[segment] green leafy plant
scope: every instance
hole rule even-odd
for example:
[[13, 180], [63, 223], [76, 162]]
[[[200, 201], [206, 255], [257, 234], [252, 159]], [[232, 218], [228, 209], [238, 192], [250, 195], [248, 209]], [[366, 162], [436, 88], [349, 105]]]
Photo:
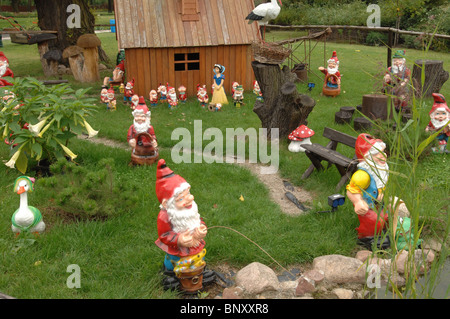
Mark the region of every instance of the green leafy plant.
[[53, 176], [38, 179], [39, 186], [47, 190], [51, 197], [50, 201], [63, 210], [74, 215], [78, 220], [94, 219], [101, 220], [115, 215], [119, 212], [126, 211], [133, 208], [138, 201], [138, 197], [133, 193], [137, 186], [129, 183], [116, 183], [114, 173], [114, 159], [109, 158], [101, 160], [97, 163], [96, 167], [92, 168], [83, 167], [64, 159], [59, 160], [50, 166], [50, 170]]
[[48, 87], [35, 78], [28, 77], [15, 79], [12, 86], [0, 93], [4, 97], [2, 109], [0, 113], [0, 131], [3, 139], [7, 139], [12, 146], [10, 160], [5, 164], [11, 168], [16, 168], [23, 173], [27, 172], [28, 164], [30, 158], [40, 161], [46, 159], [50, 164], [57, 159], [69, 156], [72, 161], [78, 156], [67, 147], [70, 139], [85, 132], [91, 137], [97, 134], [86, 120], [96, 107], [93, 103], [94, 99], [84, 97], [89, 89], [81, 89], [74, 91], [67, 83]]

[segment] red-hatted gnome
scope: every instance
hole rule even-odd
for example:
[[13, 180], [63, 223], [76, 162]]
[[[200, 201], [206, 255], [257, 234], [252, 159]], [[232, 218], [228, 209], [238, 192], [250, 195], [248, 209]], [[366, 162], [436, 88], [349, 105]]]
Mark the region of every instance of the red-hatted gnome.
[[[320, 71], [325, 74], [325, 80], [327, 87], [332, 88], [338, 88], [340, 84], [341, 80], [341, 75], [339, 69], [339, 60], [338, 60], [336, 51], [333, 51], [332, 56], [331, 58], [327, 60], [327, 64], [328, 64], [327, 68], [322, 67], [318, 67]], [[335, 76], [330, 76], [333, 75]]]
[[108, 90], [107, 88], [103, 88], [101, 89], [100, 100], [101, 102], [106, 104], [108, 99], [107, 94], [108, 94]]
[[253, 83], [253, 92], [257, 97], [256, 99], [260, 101], [263, 101], [263, 96], [258, 82], [255, 80]]
[[138, 106], [139, 102], [139, 96], [136, 94], [135, 94], [131, 97], [131, 101], [130, 108], [133, 110]]
[[176, 91], [174, 87], [168, 85], [167, 88], [167, 100], [170, 109], [173, 108], [177, 107], [178, 103], [178, 99]]
[[403, 50], [397, 50], [394, 54], [392, 60], [392, 66], [388, 68], [384, 77], [383, 89], [385, 93], [391, 93], [393, 96], [393, 103], [396, 111], [404, 111], [408, 108], [409, 94], [408, 84], [410, 79], [411, 73], [410, 69], [406, 66], [405, 51]]
[[134, 86], [135, 82], [134, 77], [131, 81], [127, 82], [127, 83], [124, 89], [124, 104], [132, 103], [131, 102], [132, 97], [135, 93], [134, 92]]
[[180, 85], [182, 86], [179, 86], [178, 90], [179, 94], [178, 98], [180, 102], [185, 103], [186, 103], [187, 96], [186, 91], [186, 87], [184, 85]]
[[206, 85], [201, 86], [199, 85], [201, 84], [197, 85], [197, 98], [203, 108], [205, 108], [208, 103], [209, 99], [207, 92]]
[[13, 78], [15, 76], [14, 75], [12, 71], [9, 67], [9, 61], [2, 51], [1, 53], [0, 51], [0, 86], [12, 86], [12, 83], [3, 78], [5, 77], [9, 77]]
[[204, 239], [207, 233], [207, 228], [198, 211], [198, 207], [193, 196], [190, 192], [191, 187], [187, 181], [182, 177], [174, 173], [166, 164], [165, 159], [159, 159], [157, 166], [155, 190], [157, 198], [161, 205], [157, 220], [158, 239], [154, 243], [166, 253], [164, 261], [164, 273], [169, 276], [172, 272], [178, 276], [184, 270], [200, 268], [205, 266], [204, 257], [206, 253]]
[[110, 83], [113, 82], [122, 82], [125, 71], [125, 67], [124, 60], [122, 60], [115, 68], [113, 71], [113, 76], [111, 77], [105, 77], [103, 83], [103, 87], [106, 88], [107, 88]]
[[167, 86], [163, 84], [160, 84], [157, 89], [157, 92], [160, 96], [160, 102], [163, 103], [167, 102]]
[[149, 98], [150, 104], [152, 107], [156, 107], [158, 102], [158, 94], [156, 90], [152, 89], [149, 93]]
[[138, 134], [144, 133], [148, 133], [151, 137], [151, 141], [149, 136], [141, 136], [141, 141], [144, 143], [152, 143], [154, 148], [158, 147], [157, 146], [157, 141], [153, 126], [151, 124], [151, 112], [148, 108], [146, 104], [143, 96], [139, 96], [139, 102], [132, 114], [134, 118], [133, 124], [129, 128], [127, 138], [128, 143], [132, 149], [135, 149], [137, 144], [136, 138]]
[[393, 207], [399, 216], [405, 218], [409, 216], [409, 212], [404, 203], [396, 197], [388, 200], [383, 198], [385, 189], [389, 176], [389, 168], [386, 154], [384, 153], [386, 146], [382, 140], [365, 133], [361, 133], [357, 138], [355, 145], [355, 152], [359, 162], [357, 171], [353, 174], [347, 188], [347, 196], [352, 202], [354, 206], [354, 210], [358, 217], [360, 224], [357, 230], [359, 239], [361, 243], [370, 246], [374, 238], [375, 234], [380, 235], [384, 230], [388, 220], [388, 214], [386, 210], [393, 211]]
[[112, 86], [108, 89], [107, 94], [106, 105], [108, 110], [115, 111], [116, 109], [116, 101], [114, 88]]
[[442, 129], [437, 138], [439, 144], [439, 148], [433, 147], [432, 150], [435, 153], [449, 153], [449, 150], [446, 149], [447, 145], [450, 134], [450, 110], [447, 104], [443, 95], [438, 93], [433, 93], [434, 103], [429, 113], [430, 117], [430, 121], [425, 130], [425, 131], [433, 133]]

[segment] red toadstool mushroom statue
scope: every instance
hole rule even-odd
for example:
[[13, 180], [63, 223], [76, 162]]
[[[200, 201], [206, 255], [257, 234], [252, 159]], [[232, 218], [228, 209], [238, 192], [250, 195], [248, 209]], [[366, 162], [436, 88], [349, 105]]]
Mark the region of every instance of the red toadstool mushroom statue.
[[308, 144], [312, 144], [311, 140], [310, 142], [310, 137], [314, 135], [314, 131], [306, 126], [304, 125], [300, 125], [302, 126], [297, 127], [294, 131], [290, 133], [288, 137], [291, 141], [288, 147], [289, 151], [294, 152], [305, 152], [305, 149], [300, 145]]

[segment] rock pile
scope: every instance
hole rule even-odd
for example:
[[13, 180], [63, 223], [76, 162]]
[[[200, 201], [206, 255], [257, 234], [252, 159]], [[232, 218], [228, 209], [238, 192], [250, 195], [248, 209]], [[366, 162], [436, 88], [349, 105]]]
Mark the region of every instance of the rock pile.
[[384, 286], [394, 283], [399, 287], [405, 284], [404, 274], [408, 271], [407, 263], [409, 259], [421, 275], [425, 272], [434, 259], [436, 253], [431, 249], [418, 249], [413, 252], [402, 251], [391, 259], [376, 258], [371, 251], [365, 250], [359, 251], [354, 258], [340, 255], [328, 255], [315, 258], [312, 264], [312, 268], [302, 273], [298, 271], [291, 271], [286, 275], [277, 276], [271, 268], [260, 263], [254, 262], [239, 270], [234, 277], [234, 285], [223, 290], [222, 295], [216, 296], [217, 299], [337, 299], [365, 299], [370, 292], [369, 288], [376, 288], [380, 284]]

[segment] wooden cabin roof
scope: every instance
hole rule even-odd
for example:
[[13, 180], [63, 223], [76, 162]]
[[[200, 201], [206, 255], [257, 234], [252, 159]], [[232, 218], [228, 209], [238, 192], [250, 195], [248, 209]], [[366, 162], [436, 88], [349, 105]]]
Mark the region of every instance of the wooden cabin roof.
[[[257, 34], [258, 28], [256, 23], [249, 24], [245, 18], [254, 8], [254, 0], [115, 0], [116, 27], [119, 47], [123, 49], [134, 48], [194, 47], [200, 46], [235, 45], [247, 44], [258, 40]], [[198, 9], [195, 15], [195, 5]]]

